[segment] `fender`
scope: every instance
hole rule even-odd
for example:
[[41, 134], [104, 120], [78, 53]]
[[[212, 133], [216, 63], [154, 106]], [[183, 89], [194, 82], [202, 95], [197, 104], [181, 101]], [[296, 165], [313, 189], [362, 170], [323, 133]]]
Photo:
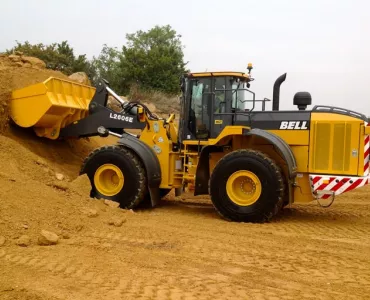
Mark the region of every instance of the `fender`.
[[159, 186], [161, 182], [161, 170], [159, 161], [156, 155], [152, 149], [147, 145], [138, 139], [126, 133], [125, 132], [117, 143], [128, 148], [135, 152], [136, 155], [140, 158], [144, 165], [146, 172], [148, 184], [149, 194], [150, 192], [151, 203], [153, 207], [157, 205], [160, 201]]
[[264, 130], [256, 128], [250, 130], [246, 129], [243, 129], [243, 136], [257, 136], [262, 138], [268, 141], [273, 145], [275, 146], [282, 156], [287, 164], [288, 168], [288, 173], [289, 179], [292, 179], [296, 177], [297, 164], [296, 161], [295, 157], [291, 149], [287, 143], [277, 135], [274, 134], [265, 130]]
[[[288, 176], [290, 180], [294, 179], [296, 176], [297, 165], [296, 160], [292, 151], [288, 144], [282, 139], [278, 136], [274, 134], [267, 131], [256, 128], [252, 129], [243, 128], [242, 133], [243, 136], [257, 136], [271, 143], [278, 151], [283, 158], [287, 165], [288, 169]], [[203, 148], [200, 154], [198, 165], [196, 172], [196, 177], [195, 184], [194, 195], [208, 194], [208, 183], [210, 175], [209, 172], [209, 154], [212, 152], [223, 152], [222, 147], [218, 146], [211, 145], [203, 147]], [[292, 201], [292, 187], [289, 183], [289, 198], [290, 204]]]
[[278, 151], [282, 156], [287, 165], [288, 169], [288, 186], [289, 204], [293, 203], [293, 191], [291, 181], [295, 178], [297, 174], [296, 169], [297, 171], [297, 165], [296, 160], [294, 154], [289, 146], [285, 141], [275, 134], [258, 128], [255, 128], [250, 130], [246, 129], [243, 129], [243, 135], [250, 136], [257, 136], [262, 138], [270, 142], [273, 146], [277, 148]]

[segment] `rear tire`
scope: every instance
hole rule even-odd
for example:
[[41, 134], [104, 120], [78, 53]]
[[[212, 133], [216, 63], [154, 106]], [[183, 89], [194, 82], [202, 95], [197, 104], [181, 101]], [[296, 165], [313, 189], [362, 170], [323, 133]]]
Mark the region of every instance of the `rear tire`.
[[218, 163], [214, 169], [210, 181], [210, 193], [213, 204], [220, 215], [227, 220], [241, 222], [252, 222], [261, 223], [269, 221], [280, 209], [283, 203], [284, 191], [284, 185], [281, 171], [275, 162], [262, 153], [257, 151], [246, 149], [242, 149], [230, 153], [224, 156]]
[[[120, 203], [120, 207], [130, 209], [135, 207], [143, 200], [147, 190], [147, 182], [145, 169], [140, 159], [130, 150], [124, 147], [115, 145], [116, 146], [104, 146], [93, 151], [84, 161], [80, 174], [85, 174], [89, 177], [92, 188], [90, 196], [100, 199], [102, 198], [111, 200]], [[123, 182], [119, 179], [122, 177]]]

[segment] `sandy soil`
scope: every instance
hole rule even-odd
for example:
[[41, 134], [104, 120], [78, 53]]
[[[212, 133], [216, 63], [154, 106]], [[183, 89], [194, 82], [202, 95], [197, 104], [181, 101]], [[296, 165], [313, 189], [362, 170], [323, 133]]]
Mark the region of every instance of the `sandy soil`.
[[[227, 222], [220, 218], [207, 197], [196, 197], [186, 194], [177, 198], [171, 193], [156, 209], [144, 209], [133, 212], [112, 207], [103, 201], [88, 198], [89, 186], [86, 177], [77, 177], [83, 158], [98, 145], [114, 143], [115, 139], [96, 138], [88, 140], [52, 141], [35, 137], [33, 131], [10, 126], [0, 136], [0, 299], [165, 299], [368, 299], [370, 292], [370, 207], [369, 186], [339, 197], [329, 209], [320, 208], [314, 203], [286, 208], [278, 218], [267, 224], [249, 224]], [[40, 246], [38, 240], [42, 229], [58, 234], [59, 240], [56, 245]], [[18, 246], [20, 239], [29, 240], [26, 246]]]

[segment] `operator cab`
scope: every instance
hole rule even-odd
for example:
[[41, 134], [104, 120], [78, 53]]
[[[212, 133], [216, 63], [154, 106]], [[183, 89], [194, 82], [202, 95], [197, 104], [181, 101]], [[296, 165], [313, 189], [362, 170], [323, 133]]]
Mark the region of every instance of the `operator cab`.
[[205, 140], [216, 137], [222, 130], [226, 126], [232, 124], [232, 115], [236, 112], [246, 112], [252, 110], [254, 105], [254, 100], [247, 100], [248, 93], [254, 98], [254, 93], [248, 90], [250, 84], [249, 82], [253, 80], [248, 73], [236, 72], [206, 72], [204, 73], [194, 73], [186, 74], [183, 78], [181, 84], [183, 95], [180, 116], [180, 122], [182, 123], [180, 127], [180, 139], [185, 140]]
[[250, 73], [252, 66], [248, 65], [249, 73], [237, 72], [215, 72], [193, 73], [187, 74], [182, 78], [181, 85], [183, 95], [180, 116], [180, 123], [181, 121], [179, 136], [181, 140], [206, 140], [210, 138], [215, 138], [222, 130], [226, 125], [232, 125], [233, 119], [233, 115], [237, 112], [248, 112], [254, 110], [255, 100], [255, 94], [249, 90], [251, 78]]

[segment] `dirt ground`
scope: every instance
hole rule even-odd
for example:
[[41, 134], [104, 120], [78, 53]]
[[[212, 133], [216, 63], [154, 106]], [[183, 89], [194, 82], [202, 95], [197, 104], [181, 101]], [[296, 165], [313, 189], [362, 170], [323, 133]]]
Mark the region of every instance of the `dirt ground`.
[[[178, 198], [171, 194], [156, 208], [131, 211], [112, 207], [111, 203], [89, 198], [89, 183], [85, 177], [77, 177], [82, 161], [90, 151], [100, 145], [114, 143], [114, 138], [94, 138], [87, 140], [53, 141], [37, 138], [32, 130], [24, 130], [13, 125], [7, 127], [0, 136], [0, 299], [28, 299], [32, 300], [61, 299], [286, 299], [368, 299], [370, 294], [370, 186], [339, 196], [331, 208], [323, 209], [313, 203], [286, 208], [280, 216], [268, 224], [255, 224], [227, 222], [219, 217], [208, 198], [185, 194]], [[42, 230], [53, 232], [60, 238], [56, 245], [40, 246], [38, 241]]]

